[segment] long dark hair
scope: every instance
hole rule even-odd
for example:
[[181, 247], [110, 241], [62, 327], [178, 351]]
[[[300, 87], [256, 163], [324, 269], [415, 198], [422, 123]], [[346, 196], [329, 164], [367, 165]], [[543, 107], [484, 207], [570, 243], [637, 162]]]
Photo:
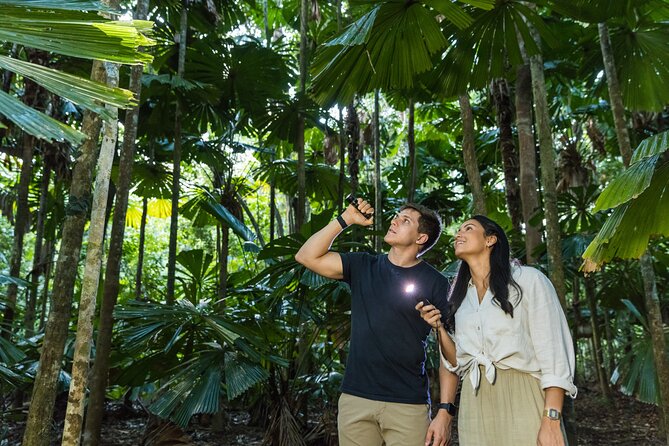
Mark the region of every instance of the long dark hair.
[[[483, 226], [485, 236], [496, 236], [497, 242], [492, 246], [490, 258], [490, 267], [489, 286], [493, 295], [493, 301], [499, 305], [503, 311], [513, 317], [514, 306], [509, 300], [509, 285], [513, 286], [518, 292], [518, 302], [522, 297], [522, 291], [511, 275], [510, 250], [508, 239], [504, 231], [496, 222], [482, 215], [476, 215], [470, 218], [476, 220]], [[447, 327], [452, 334], [455, 329], [455, 314], [463, 301], [467, 292], [469, 282], [471, 278], [471, 272], [468, 264], [462, 260], [449, 299], [447, 315]]]

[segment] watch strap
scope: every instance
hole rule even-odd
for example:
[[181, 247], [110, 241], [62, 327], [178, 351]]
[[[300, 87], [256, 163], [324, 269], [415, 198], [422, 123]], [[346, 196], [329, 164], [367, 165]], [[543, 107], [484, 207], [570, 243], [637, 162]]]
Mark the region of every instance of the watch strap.
[[457, 410], [457, 406], [456, 406], [452, 403], [439, 403], [437, 406], [440, 411], [441, 409], [446, 410], [449, 415], [454, 416], [456, 415]]
[[561, 416], [561, 412], [556, 409], [552, 408], [547, 408], [549, 409], [544, 409], [543, 414], [543, 416], [548, 418], [552, 420], [560, 420]]
[[341, 215], [340, 215], [336, 217], [336, 219], [342, 228], [342, 230], [347, 228], [348, 226], [348, 225], [344, 219]]

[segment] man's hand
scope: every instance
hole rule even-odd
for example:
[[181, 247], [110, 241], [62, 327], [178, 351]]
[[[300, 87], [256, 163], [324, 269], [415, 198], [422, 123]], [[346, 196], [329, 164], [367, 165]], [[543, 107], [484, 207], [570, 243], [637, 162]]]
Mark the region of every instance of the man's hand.
[[362, 226], [369, 226], [373, 224], [374, 220], [373, 216], [368, 219], [362, 213], [370, 214], [374, 214], [374, 208], [366, 201], [360, 198], [357, 198], [358, 202], [357, 209], [352, 203], [347, 207], [341, 215], [347, 224], [348, 225], [356, 224]]
[[425, 441], [425, 446], [447, 446], [450, 441], [452, 416], [448, 414], [445, 410], [438, 410], [434, 419], [432, 420], [428, 429]]

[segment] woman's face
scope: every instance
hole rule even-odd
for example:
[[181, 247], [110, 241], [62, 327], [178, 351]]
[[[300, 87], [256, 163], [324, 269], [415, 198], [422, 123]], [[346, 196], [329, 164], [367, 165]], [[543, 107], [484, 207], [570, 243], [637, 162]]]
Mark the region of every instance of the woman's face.
[[454, 243], [455, 253], [458, 258], [464, 258], [489, 253], [490, 249], [496, 240], [495, 236], [486, 236], [483, 226], [476, 219], [470, 219], [463, 223], [455, 235]]

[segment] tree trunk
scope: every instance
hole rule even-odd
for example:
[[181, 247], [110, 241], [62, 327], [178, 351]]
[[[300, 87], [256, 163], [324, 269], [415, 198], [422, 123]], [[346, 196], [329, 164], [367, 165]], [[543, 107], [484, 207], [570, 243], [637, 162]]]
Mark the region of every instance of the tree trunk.
[[415, 196], [417, 173], [417, 162], [415, 138], [415, 103], [412, 97], [409, 101], [407, 140], [409, 154], [408, 167], [409, 169], [408, 174], [409, 178], [407, 200], [410, 203], [414, 202]]
[[374, 224], [374, 228], [377, 233], [374, 238], [375, 251], [379, 254], [382, 250], [382, 245], [383, 237], [381, 234], [383, 222], [382, 195], [381, 165], [380, 144], [380, 121], [379, 98], [380, 94], [378, 88], [374, 94], [373, 141], [374, 149], [374, 189], [375, 193], [374, 202], [375, 215]]
[[49, 297], [49, 287], [52, 269], [53, 270], [54, 242], [49, 240], [45, 245], [44, 252], [45, 263], [44, 282], [39, 304], [40, 308], [39, 318], [38, 331], [42, 331], [45, 325], [46, 315], [46, 308]]
[[616, 69], [614, 57], [610, 42], [608, 29], [606, 23], [598, 23], [598, 29], [601, 49], [609, 93], [611, 110], [612, 110], [620, 152], [623, 158], [624, 163], [627, 167], [631, 162], [632, 152], [630, 140], [625, 119], [625, 111], [622, 99], [622, 95]]
[[[356, 192], [359, 184], [359, 144], [360, 126], [358, 114], [353, 102], [352, 102], [347, 106], [346, 127], [346, 135], [348, 158], [348, 169], [350, 177], [351, 187]], [[370, 197], [359, 197], [367, 199]]]
[[225, 224], [221, 224], [220, 227], [221, 234], [219, 250], [219, 280], [218, 299], [221, 307], [225, 307], [225, 301], [227, 294], [227, 272], [229, 249], [229, 227]]
[[[181, 99], [177, 94], [175, 109], [174, 139], [173, 162], [172, 205], [171, 213], [169, 247], [168, 262], [168, 271], [166, 291], [166, 302], [171, 305], [174, 301], [177, 246], [178, 224], [178, 213], [180, 193], [180, 189], [181, 169], [180, 169], [182, 145], [181, 136], [182, 130], [181, 107]], [[187, 16], [188, 4], [188, 0], [182, 0], [182, 4], [180, 22], [180, 33], [178, 36], [179, 52], [177, 77], [183, 78], [185, 70], [185, 62], [187, 43], [187, 31], [188, 21]]]
[[[131, 185], [139, 112], [139, 105], [126, 111], [122, 149], [119, 162], [118, 184], [107, 260], [96, 347], [96, 354], [91, 376], [90, 393], [83, 442], [83, 446], [95, 446], [99, 444], [107, 383], [112, 341], [113, 311], [118, 299], [120, 275], [128, 200]], [[136, 65], [131, 68], [129, 89], [139, 101], [141, 92], [141, 78], [144, 66]], [[138, 1], [134, 17], [137, 21], [146, 19], [148, 8], [148, 0]]]
[[640, 267], [643, 279], [644, 287], [644, 300], [648, 317], [648, 324], [650, 328], [653, 351], [659, 385], [660, 407], [663, 426], [663, 430], [665, 434], [667, 443], [669, 446], [669, 362], [667, 357], [662, 317], [653, 264], [653, 260], [650, 254], [647, 252], [640, 257]]
[[504, 170], [505, 184], [505, 192], [508, 210], [512, 223], [514, 229], [520, 234], [523, 219], [522, 206], [518, 181], [519, 177], [519, 157], [515, 146], [512, 127], [513, 117], [513, 110], [511, 102], [509, 86], [506, 79], [501, 78], [493, 81], [490, 86], [491, 94], [497, 113], [497, 124], [499, 131], [499, 143], [501, 151]]
[[534, 252], [541, 242], [540, 222], [535, 226], [530, 222], [539, 208], [536, 162], [536, 155], [534, 137], [532, 127], [532, 88], [530, 66], [526, 64], [518, 68], [516, 82], [516, 123], [518, 135], [519, 155], [520, 164], [519, 169], [519, 177], [520, 193], [525, 231], [526, 264], [533, 264], [537, 262]]
[[24, 322], [27, 338], [33, 336], [35, 331], [36, 305], [39, 281], [39, 277], [44, 270], [45, 266], [45, 256], [43, 252], [44, 229], [48, 192], [51, 174], [51, 170], [48, 165], [44, 163], [41, 181], [39, 207], [37, 217], [36, 228], [35, 245], [33, 259], [33, 265], [31, 273], [31, 285], [29, 291], [26, 307]]
[[[69, 389], [67, 408], [63, 431], [63, 445], [79, 446], [82, 433], [91, 346], [93, 342], [93, 323], [104, 248], [104, 237], [109, 186], [118, 133], [118, 110], [114, 107], [106, 106], [112, 116], [112, 120], [103, 122], [103, 138], [98, 163], [88, 236], [84, 273], [82, 281], [77, 328], [72, 367], [72, 377]], [[107, 75], [107, 85], [113, 88], [118, 86], [119, 66], [111, 63], [105, 63]]]
[[[98, 115], [85, 110], [82, 128], [82, 132], [89, 137], [83, 144], [78, 158], [73, 170], [71, 188], [62, 234], [53, 287], [52, 303], [46, 327], [40, 361], [35, 380], [27, 422], [23, 440], [23, 446], [48, 446], [51, 435], [51, 420], [56, 396], [58, 375], [61, 369], [61, 365], [71, 312], [72, 295], [78, 267], [84, 227], [88, 219], [93, 169], [97, 158], [98, 139], [101, 123]], [[94, 61], [91, 79], [104, 83], [104, 68], [102, 62]]]
[[338, 106], [339, 116], [339, 121], [338, 119], [340, 139], [339, 140], [339, 166], [338, 189], [337, 207], [339, 215], [344, 211], [344, 198], [346, 178], [346, 156], [347, 138], [346, 125], [343, 117], [342, 108]]
[[[537, 130], [540, 148], [541, 175], [546, 225], [548, 258], [550, 277], [554, 285], [563, 309], [566, 309], [566, 297], [564, 267], [562, 262], [561, 237], [557, 204], [557, 192], [555, 166], [555, 158], [551, 130], [551, 126], [547, 100], [547, 95], [544, 76], [543, 59], [541, 53], [530, 57], [530, 63]], [[539, 46], [540, 40], [535, 29], [531, 27], [533, 37]]]
[[474, 129], [474, 121], [473, 114], [468, 94], [459, 96], [459, 101], [462, 124], [463, 139], [462, 146], [464, 162], [473, 198], [473, 208], [475, 214], [486, 215], [487, 213], [485, 199], [481, 185], [480, 174], [476, 155]]
[[143, 293], [142, 286], [143, 264], [144, 260], [145, 242], [146, 225], [148, 209], [148, 200], [145, 196], [142, 201], [142, 212], [139, 237], [138, 250], [138, 257], [135, 281], [135, 300], [142, 300]]
[[591, 319], [592, 337], [594, 353], [594, 360], [599, 384], [602, 395], [606, 401], [611, 401], [611, 391], [608, 383], [608, 379], [604, 365], [604, 361], [602, 345], [602, 339], [597, 316], [596, 291], [596, 285], [592, 277], [585, 277], [584, 281], [585, 285], [586, 296], [588, 301], [588, 305], [591, 315]]
[[[297, 192], [296, 226], [298, 230], [305, 221], [306, 213], [306, 188], [305, 143], [304, 139], [305, 123], [305, 118], [302, 113], [298, 110], [297, 136], [295, 144], [295, 148], [298, 156], [297, 165], [297, 179], [298, 185]], [[300, 0], [300, 52], [299, 57], [300, 77], [299, 90], [301, 99], [306, 95], [306, 88], [308, 64], [307, 44], [308, 34], [308, 15], [310, 0]]]
[[[13, 277], [20, 277], [23, 252], [24, 237], [29, 225], [30, 214], [28, 200], [29, 189], [32, 173], [33, 155], [35, 139], [32, 135], [24, 134], [22, 141], [22, 162], [16, 202], [17, 208], [15, 219], [13, 245], [11, 254], [9, 274]], [[18, 292], [18, 286], [14, 283], [9, 283], [6, 298], [6, 304], [3, 317], [3, 324], [6, 330], [2, 332], [2, 337], [10, 339], [13, 332], [13, 325]], [[33, 83], [32, 90], [36, 88]], [[31, 100], [30, 103], [35, 102]]]

